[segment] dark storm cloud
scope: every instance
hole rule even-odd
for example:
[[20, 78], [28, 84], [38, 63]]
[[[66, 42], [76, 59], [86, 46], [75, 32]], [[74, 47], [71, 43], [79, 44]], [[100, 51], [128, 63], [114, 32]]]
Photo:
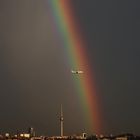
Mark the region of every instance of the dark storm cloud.
[[[52, 31], [51, 24], [48, 13], [49, 14], [47, 2], [43, 0], [37, 1], [39, 0], [11, 0], [1, 0], [0, 3], [1, 8], [0, 11], [1, 24], [0, 29], [1, 44], [0, 49], [0, 67], [1, 65], [0, 74], [1, 77], [0, 80], [1, 85], [0, 90], [0, 102], [1, 118], [0, 116], [1, 127], [0, 132], [12, 132], [16, 133], [17, 130], [24, 131], [30, 126], [35, 127], [35, 128], [39, 134], [52, 135], [59, 135], [59, 118], [60, 104], [64, 104], [65, 120], [65, 130], [67, 134], [71, 134], [77, 132], [81, 132], [84, 127], [84, 123], [81, 116], [76, 128], [73, 129], [75, 122], [81, 115], [77, 95], [75, 91], [75, 87], [72, 82], [70, 71], [69, 67], [65, 60], [64, 56], [66, 56], [64, 48], [58, 42], [58, 40]], [[75, 116], [69, 118], [70, 112], [75, 112]]]
[[76, 16], [79, 20], [80, 26], [83, 27], [83, 31], [87, 41], [87, 48], [89, 51], [89, 57], [93, 63], [93, 70], [95, 71], [98, 88], [98, 93], [102, 101], [102, 109], [105, 122], [106, 126], [104, 126], [104, 132], [109, 133], [129, 132], [140, 133], [138, 124], [140, 123], [140, 111], [138, 110], [140, 94], [139, 95], [140, 90], [139, 86], [140, 80], [140, 72], [139, 74], [140, 66], [140, 43], [139, 39], [140, 33], [140, 10], [139, 8], [140, 2], [135, 0], [134, 1], [126, 0], [113, 1], [109, 0], [103, 1], [93, 0], [83, 1], [77, 0], [76, 2], [72, 2], [76, 10], [75, 11]]
[[[49, 14], [47, 2], [44, 0], [0, 0], [0, 84], [0, 106], [1, 114], [0, 121], [1, 125], [0, 132], [16, 132], [17, 129], [24, 130], [29, 126], [34, 126], [39, 134], [59, 135], [59, 114], [60, 104], [62, 103], [64, 107], [65, 133], [69, 134], [81, 132], [85, 129], [85, 124], [82, 112], [82, 107], [74, 86], [69, 70], [68, 64], [66, 64], [67, 55], [63, 47], [58, 42], [52, 31], [48, 14]], [[106, 125], [102, 128], [104, 133], [114, 133], [129, 132], [140, 133], [140, 121], [139, 100], [140, 66], [140, 43], [139, 39], [140, 27], [140, 10], [139, 8], [140, 2], [135, 0], [131, 1], [127, 0], [114, 1], [110, 0], [70, 0], [75, 13], [75, 17], [79, 23], [79, 24], [87, 42], [87, 48], [91, 64], [96, 78], [98, 93], [99, 96], [102, 101], [102, 110], [104, 119]]]

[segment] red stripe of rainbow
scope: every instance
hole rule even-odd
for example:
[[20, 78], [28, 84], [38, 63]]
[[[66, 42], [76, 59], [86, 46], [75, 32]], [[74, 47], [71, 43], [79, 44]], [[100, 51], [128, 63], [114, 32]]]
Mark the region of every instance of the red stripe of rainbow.
[[95, 84], [92, 78], [93, 76], [93, 71], [92, 73], [90, 66], [90, 62], [89, 64], [87, 54], [85, 48], [85, 44], [80, 33], [79, 26], [77, 25], [76, 24], [73, 13], [72, 8], [70, 5], [70, 0], [50, 0], [48, 1], [51, 7], [51, 10], [52, 14], [51, 14], [54, 18], [55, 25], [60, 34], [63, 39], [64, 42], [63, 42], [66, 48], [69, 59], [69, 62], [71, 66], [71, 68], [79, 69], [84, 71], [84, 74], [79, 75], [74, 78], [76, 83], [78, 92], [81, 99], [81, 102], [83, 102], [85, 115], [87, 119], [85, 120], [87, 121], [89, 126], [90, 132], [98, 134], [101, 132], [101, 118], [99, 106], [99, 101], [97, 97], [97, 94], [95, 90]]

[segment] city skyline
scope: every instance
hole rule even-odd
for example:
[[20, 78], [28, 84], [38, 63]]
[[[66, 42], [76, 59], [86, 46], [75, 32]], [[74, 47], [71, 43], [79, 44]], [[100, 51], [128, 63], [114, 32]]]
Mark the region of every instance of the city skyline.
[[[60, 105], [63, 104], [63, 111], [65, 120], [64, 125], [64, 134], [68, 135], [78, 133], [85, 132], [90, 133], [89, 127], [87, 124], [88, 119], [87, 119], [84, 111], [85, 103], [80, 97], [77, 86], [73, 79], [75, 78], [71, 71], [76, 69], [70, 67], [68, 53], [62, 43], [65, 39], [59, 40], [60, 36], [54, 27], [56, 23], [52, 24], [50, 20], [50, 5], [48, 4], [49, 0], [23, 0], [0, 0], [0, 55], [0, 108], [1, 112], [0, 123], [1, 125], [0, 132], [4, 132], [9, 131], [14, 133], [18, 130], [25, 130], [29, 125], [35, 128], [39, 134], [58, 135], [60, 134], [60, 122], [59, 118], [60, 110]], [[140, 90], [139, 86], [140, 80], [140, 44], [139, 40], [140, 24], [140, 10], [139, 8], [140, 2], [135, 0], [126, 0], [116, 1], [108, 0], [104, 1], [92, 0], [69, 0], [69, 5], [74, 16], [75, 22], [78, 26], [80, 30], [79, 34], [82, 34], [85, 43], [84, 48], [86, 50], [90, 66], [91, 76], [94, 80], [100, 107], [102, 127], [100, 131], [104, 134], [116, 134], [128, 132], [140, 135], [140, 112], [139, 108]]]

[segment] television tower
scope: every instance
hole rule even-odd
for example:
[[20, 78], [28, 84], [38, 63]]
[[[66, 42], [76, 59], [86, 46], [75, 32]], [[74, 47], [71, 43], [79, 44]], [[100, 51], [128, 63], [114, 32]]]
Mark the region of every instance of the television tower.
[[61, 132], [60, 136], [63, 137], [64, 129], [63, 124], [64, 124], [63, 111], [62, 105], [61, 103], [61, 107], [60, 118], [60, 131], [61, 129], [60, 134]]

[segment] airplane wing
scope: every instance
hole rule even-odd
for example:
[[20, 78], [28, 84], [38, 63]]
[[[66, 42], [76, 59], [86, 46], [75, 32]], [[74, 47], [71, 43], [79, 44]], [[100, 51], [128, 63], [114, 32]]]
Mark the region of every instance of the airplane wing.
[[70, 71], [74, 74], [82, 74], [83, 72], [84, 71], [78, 70], [76, 71], [72, 70]]

